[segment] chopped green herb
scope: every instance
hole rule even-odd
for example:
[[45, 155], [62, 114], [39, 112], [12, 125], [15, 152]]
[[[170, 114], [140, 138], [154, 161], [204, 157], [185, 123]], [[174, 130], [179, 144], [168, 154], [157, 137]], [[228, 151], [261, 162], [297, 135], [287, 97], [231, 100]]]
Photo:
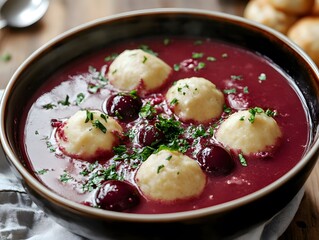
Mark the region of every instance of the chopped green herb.
[[172, 156], [173, 155], [170, 155], [165, 159], [169, 161], [170, 159], [171, 161]]
[[86, 116], [85, 123], [86, 123], [93, 120], [93, 113], [88, 110], [86, 110]]
[[159, 165], [157, 169], [157, 175], [160, 171], [160, 170], [164, 168], [166, 166], [162, 165]]
[[48, 148], [49, 149], [51, 153], [56, 151], [56, 150], [52, 144], [48, 139], [46, 142], [47, 149]]
[[173, 67], [174, 71], [179, 71], [180, 69], [180, 64], [174, 64]]
[[192, 53], [192, 58], [194, 59], [198, 59], [203, 57], [204, 53], [194, 52], [196, 53]]
[[135, 99], [139, 96], [138, 95], [137, 90], [133, 89], [135, 90], [131, 90], [129, 94], [129, 95]]
[[158, 53], [155, 52], [151, 49], [150, 48], [148, 45], [143, 44], [139, 46], [140, 49], [152, 55], [157, 56], [158, 56]]
[[227, 113], [228, 114], [232, 112], [232, 109], [225, 104], [224, 103], [223, 109], [224, 113]]
[[243, 76], [241, 75], [231, 75], [231, 79], [234, 80], [243, 80]]
[[198, 65], [193, 69], [196, 71], [197, 71], [204, 68], [206, 65], [204, 62], [199, 62]]
[[212, 61], [210, 62], [216, 61], [216, 58], [211, 56], [209, 56], [205, 59], [207, 59], [207, 61]]
[[47, 103], [49, 104], [42, 105], [42, 108], [49, 110], [50, 109], [54, 109], [52, 108], [56, 107], [56, 105], [51, 103]]
[[80, 103], [82, 103], [85, 98], [85, 95], [83, 93], [79, 93], [78, 95], [77, 93], [76, 101], [76, 105], [80, 105]]
[[261, 73], [258, 78], [260, 82], [261, 81], [265, 81], [267, 78], [266, 74], [265, 73]]
[[143, 60], [142, 63], [145, 64], [147, 60], [147, 57], [145, 56], [143, 56]]
[[105, 84], [89, 84], [88, 87], [88, 91], [93, 94], [97, 93], [97, 92], [105, 86]]
[[256, 115], [257, 114], [263, 113], [265, 111], [261, 108], [259, 107], [256, 107], [252, 108], [248, 110], [250, 114], [249, 119], [248, 117], [249, 122], [254, 123]]
[[43, 169], [36, 171], [36, 174], [41, 175], [47, 174], [46, 173], [50, 170], [48, 169]]
[[99, 129], [104, 133], [108, 132], [107, 131], [107, 128], [98, 120], [97, 119], [93, 121], [92, 125], [97, 128]]
[[0, 61], [4, 62], [8, 62], [12, 59], [12, 55], [8, 53], [4, 54], [0, 56]]
[[248, 86], [246, 86], [243, 88], [243, 92], [246, 94], [248, 94], [249, 93]]
[[74, 178], [66, 171], [63, 171], [65, 172], [61, 175], [60, 176], [60, 180], [62, 183], [66, 183]]
[[89, 171], [89, 169], [87, 169], [85, 170], [89, 172], [86, 174], [91, 176], [89, 177], [88, 181], [84, 184], [83, 183], [82, 190], [85, 192], [90, 192], [97, 188], [98, 187], [100, 187], [103, 182], [107, 180], [122, 180], [123, 178], [122, 176], [118, 174], [116, 168], [116, 164], [112, 164], [106, 168], [102, 167], [103, 168], [98, 168], [92, 171]]
[[106, 62], [114, 60], [119, 54], [117, 53], [112, 53], [112, 54], [104, 58], [104, 62], [105, 60]]
[[222, 91], [226, 94], [235, 94], [237, 92], [236, 89], [237, 88], [233, 88], [229, 89], [225, 89]]
[[141, 117], [150, 119], [153, 118], [156, 113], [156, 111], [154, 107], [154, 105], [153, 107], [149, 101], [145, 103], [142, 107], [139, 114], [140, 114]]
[[268, 108], [265, 112], [266, 115], [270, 117], [274, 117], [278, 114], [277, 113], [276, 111], [273, 111], [269, 109]]
[[170, 103], [170, 105], [174, 105], [178, 104], [178, 99], [174, 98]]
[[239, 162], [240, 160], [241, 165], [245, 167], [248, 166], [247, 162], [242, 153], [241, 152], [238, 156], [239, 158]]
[[67, 94], [64, 100], [62, 100], [58, 101], [58, 104], [60, 104], [64, 106], [69, 106], [70, 104], [69, 97]]

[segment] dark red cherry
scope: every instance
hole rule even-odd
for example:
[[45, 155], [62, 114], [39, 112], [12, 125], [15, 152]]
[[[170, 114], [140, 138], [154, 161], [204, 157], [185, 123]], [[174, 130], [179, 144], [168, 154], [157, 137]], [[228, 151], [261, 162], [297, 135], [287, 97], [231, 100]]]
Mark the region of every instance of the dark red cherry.
[[136, 188], [128, 182], [116, 180], [111, 180], [104, 182], [98, 191], [96, 195], [96, 201], [97, 205], [106, 210], [110, 210], [120, 212], [127, 210], [139, 204], [140, 198], [139, 194]]
[[107, 99], [106, 104], [106, 110], [108, 115], [117, 117], [119, 120], [128, 121], [136, 119], [138, 117], [140, 110], [142, 106], [142, 102], [140, 98], [136, 95], [125, 93], [118, 93], [120, 94], [113, 95], [109, 98]]
[[138, 142], [143, 146], [153, 146], [160, 142], [160, 141], [164, 139], [164, 133], [157, 128], [153, 125], [148, 125], [141, 127], [138, 133]]
[[209, 145], [200, 150], [197, 155], [198, 162], [199, 162], [203, 170], [211, 174], [216, 176], [225, 175], [229, 174], [233, 169], [234, 167], [234, 163], [232, 158], [228, 151], [221, 147], [217, 145]]

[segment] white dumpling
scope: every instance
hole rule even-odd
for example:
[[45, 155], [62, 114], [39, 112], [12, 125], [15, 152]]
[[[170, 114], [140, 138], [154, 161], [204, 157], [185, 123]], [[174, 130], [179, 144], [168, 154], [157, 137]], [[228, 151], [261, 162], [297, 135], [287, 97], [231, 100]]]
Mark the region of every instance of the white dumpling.
[[282, 135], [280, 128], [276, 122], [273, 117], [269, 116], [263, 111], [252, 115], [249, 110], [245, 110], [234, 113], [222, 123], [216, 133], [216, 139], [224, 145], [229, 148], [235, 150], [240, 150], [244, 154], [248, 154], [262, 152], [267, 150], [267, 147], [275, 146], [278, 140]]
[[168, 102], [171, 106], [174, 112], [177, 116], [183, 120], [193, 120], [199, 122], [207, 122], [215, 118], [219, 118], [223, 111], [224, 102], [225, 102], [223, 93], [218, 89], [216, 88], [215, 84], [204, 78], [194, 77], [179, 80], [170, 88], [166, 94], [166, 98]]
[[136, 182], [140, 189], [147, 198], [164, 202], [191, 198], [200, 195], [204, 188], [206, 183], [206, 177], [197, 162], [187, 156], [175, 151], [162, 150], [157, 153], [150, 156], [146, 161], [142, 163], [137, 172], [136, 177]]
[[125, 90], [129, 91], [140, 87], [147, 91], [156, 89], [163, 85], [169, 75], [171, 71], [171, 67], [159, 58], [140, 49], [136, 49], [132, 50], [126, 50], [119, 55], [111, 64], [108, 71], [107, 76], [111, 84], [115, 87], [121, 90]]
[[120, 134], [123, 132], [122, 128], [115, 119], [106, 115], [99, 111], [94, 111], [82, 110], [77, 112], [64, 122], [61, 127], [57, 129], [56, 137], [59, 147], [66, 155], [85, 160], [93, 160], [98, 157], [102, 157], [106, 154], [110, 154], [114, 146], [118, 143]]

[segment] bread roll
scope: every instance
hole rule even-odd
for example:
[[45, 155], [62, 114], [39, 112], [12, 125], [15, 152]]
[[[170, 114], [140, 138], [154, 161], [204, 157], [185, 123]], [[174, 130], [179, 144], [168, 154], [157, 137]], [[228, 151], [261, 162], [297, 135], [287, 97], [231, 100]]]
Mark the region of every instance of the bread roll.
[[303, 15], [307, 14], [311, 12], [314, 5], [314, 0], [268, 0], [270, 4], [279, 10], [280, 10], [287, 13], [297, 15]]
[[246, 18], [265, 25], [285, 34], [288, 30], [291, 25], [296, 21], [297, 17], [288, 13], [279, 10], [270, 5], [267, 0], [253, 0], [248, 3], [244, 11], [244, 17]]
[[287, 36], [303, 49], [312, 59], [319, 67], [319, 16], [310, 16], [308, 17], [304, 17], [297, 21], [290, 29], [287, 34]]

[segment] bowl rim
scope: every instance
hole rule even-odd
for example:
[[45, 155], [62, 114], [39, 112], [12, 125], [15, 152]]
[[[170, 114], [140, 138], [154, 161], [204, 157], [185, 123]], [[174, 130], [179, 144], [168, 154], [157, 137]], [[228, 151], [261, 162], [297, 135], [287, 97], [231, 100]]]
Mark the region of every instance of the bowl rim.
[[52, 191], [33, 177], [18, 159], [10, 145], [5, 130], [5, 113], [6, 105], [12, 90], [19, 76], [28, 66], [33, 61], [40, 57], [47, 49], [61, 41], [78, 33], [89, 29], [100, 24], [107, 24], [113, 21], [129, 17], [135, 16], [167, 14], [176, 14], [201, 15], [219, 18], [237, 23], [241, 23], [247, 26], [253, 27], [265, 32], [284, 42], [308, 64], [313, 72], [317, 75], [319, 80], [319, 70], [310, 57], [299, 47], [284, 35], [266, 26], [242, 17], [226, 13], [209, 10], [182, 8], [159, 8], [155, 9], [147, 9], [124, 12], [96, 19], [72, 28], [60, 34], [52, 39], [32, 53], [18, 68], [12, 76], [4, 91], [1, 101], [0, 106], [1, 123], [0, 128], [0, 138], [3, 149], [8, 160], [15, 168], [24, 181], [35, 191], [43, 197], [48, 198], [56, 204], [64, 208], [87, 215], [92, 215], [97, 218], [141, 222], [170, 222], [191, 219], [221, 213], [226, 210], [231, 210], [250, 203], [264, 196], [283, 185], [299, 172], [307, 163], [315, 153], [319, 146], [319, 140], [314, 141], [311, 147], [303, 157], [291, 170], [275, 181], [263, 188], [252, 193], [231, 201], [213, 206], [189, 211], [172, 213], [150, 214], [124, 213], [93, 208], [70, 200], [63, 197]]

